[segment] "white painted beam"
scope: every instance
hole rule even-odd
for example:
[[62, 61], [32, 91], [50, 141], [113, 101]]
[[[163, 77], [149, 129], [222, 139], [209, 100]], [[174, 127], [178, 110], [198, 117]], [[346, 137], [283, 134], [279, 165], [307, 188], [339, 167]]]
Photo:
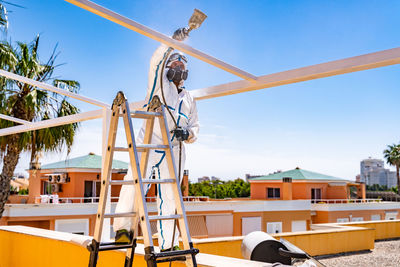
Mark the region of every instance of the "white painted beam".
[[30, 124], [31, 122], [17, 118], [2, 114], [0, 114], [0, 119], [3, 119], [15, 122], [21, 124]]
[[130, 110], [142, 110], [144, 105], [145, 105], [145, 100], [143, 100], [141, 101], [133, 102], [129, 103], [129, 106]]
[[246, 81], [238, 81], [190, 91], [191, 95], [197, 100], [207, 99], [212, 98], [246, 92], [260, 89], [273, 87], [300, 82], [305, 81], [333, 76], [359, 71], [382, 67], [396, 64], [400, 64], [400, 47], [381, 51], [362, 55], [309, 66], [291, 70], [271, 74], [258, 77], [257, 82], [253, 83]]
[[101, 118], [103, 115], [103, 109], [96, 110], [85, 112], [77, 114], [66, 116], [53, 119], [40, 121], [27, 124], [0, 129], [0, 136], [4, 136], [18, 133], [47, 128], [64, 125], [67, 124], [95, 119]]
[[111, 106], [107, 104], [97, 100], [93, 99], [74, 93], [52, 86], [46, 83], [36, 81], [7, 71], [0, 69], [0, 76], [3, 76], [7, 78], [19, 81], [23, 83], [29, 84], [38, 88], [43, 89], [63, 95], [79, 100], [98, 106], [104, 108], [108, 108]]
[[238, 68], [224, 62], [218, 59], [208, 55], [181, 42], [175, 40], [150, 28], [136, 22], [110, 10], [105, 8], [90, 1], [84, 0], [64, 0], [70, 3], [80, 7], [93, 13], [116, 23], [122, 26], [137, 32], [157, 41], [158, 41], [172, 47], [201, 60], [214, 66], [224, 70], [242, 78], [249, 81], [253, 82], [257, 80], [257, 77]]

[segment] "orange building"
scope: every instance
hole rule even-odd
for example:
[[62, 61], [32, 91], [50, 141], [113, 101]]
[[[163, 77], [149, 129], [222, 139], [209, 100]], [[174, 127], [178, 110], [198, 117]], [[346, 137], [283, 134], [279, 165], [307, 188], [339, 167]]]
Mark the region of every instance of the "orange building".
[[249, 179], [251, 193], [251, 199], [284, 200], [289, 200], [310, 199], [314, 202], [320, 202], [324, 200], [341, 199], [348, 199], [352, 198], [361, 199], [365, 199], [365, 184], [355, 183], [344, 179], [304, 170], [297, 167], [295, 169], [283, 172], [279, 171], [265, 176], [254, 177]]
[[[29, 180], [29, 192], [28, 203], [38, 203], [58, 201], [62, 203], [67, 202], [75, 203], [82, 202], [95, 202], [99, 196], [100, 192], [101, 171], [102, 157], [90, 152], [88, 155], [67, 160], [44, 165], [39, 169], [29, 170], [30, 177]], [[118, 180], [123, 179], [128, 167], [127, 163], [113, 159], [112, 172], [112, 180]], [[112, 186], [111, 197], [118, 197], [121, 186]]]

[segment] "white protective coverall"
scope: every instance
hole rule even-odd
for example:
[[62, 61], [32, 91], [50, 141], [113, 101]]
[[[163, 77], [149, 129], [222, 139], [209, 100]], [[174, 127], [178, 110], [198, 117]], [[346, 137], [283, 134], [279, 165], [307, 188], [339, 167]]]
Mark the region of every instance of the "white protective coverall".
[[[189, 138], [184, 143], [192, 143], [196, 141], [199, 129], [199, 125], [196, 104], [189, 92], [184, 89], [178, 94], [176, 86], [173, 82], [168, 80], [166, 76], [167, 69], [162, 73], [162, 64], [166, 62], [165, 58], [170, 50], [173, 50], [165, 45], [161, 45], [154, 53], [151, 59], [148, 77], [148, 88], [144, 108], [148, 105], [154, 95], [158, 95], [163, 103], [160, 81], [160, 75], [162, 75], [163, 81], [163, 88], [166, 102], [174, 117], [178, 125], [189, 131]], [[149, 154], [149, 160], [146, 172], [147, 178], [151, 178], [153, 170], [155, 174], [155, 179], [164, 179], [169, 177], [168, 165], [165, 158], [165, 151], [157, 150], [152, 150]], [[175, 214], [175, 203], [171, 184], [157, 184], [157, 207], [159, 215], [171, 215]], [[159, 235], [158, 240], [160, 249], [167, 249], [171, 248], [174, 220], [157, 220], [157, 227]], [[134, 185], [124, 185], [121, 190], [119, 200], [116, 209], [116, 213], [131, 212], [134, 210]], [[131, 228], [131, 218], [122, 217], [114, 219], [114, 231]], [[162, 144], [162, 137], [158, 121], [156, 119], [151, 143], [156, 144]], [[171, 136], [174, 157], [177, 171], [179, 167], [179, 143], [172, 133]], [[139, 144], [143, 142], [145, 127], [144, 123], [135, 142]], [[181, 162], [181, 173], [182, 175], [185, 164], [185, 147], [182, 143]], [[166, 112], [168, 126], [170, 131], [175, 129], [175, 125], [169, 113]], [[124, 180], [132, 180], [132, 171], [130, 166]], [[178, 231], [176, 228], [173, 247], [178, 245]], [[147, 193], [151, 185], [144, 185], [144, 190]]]

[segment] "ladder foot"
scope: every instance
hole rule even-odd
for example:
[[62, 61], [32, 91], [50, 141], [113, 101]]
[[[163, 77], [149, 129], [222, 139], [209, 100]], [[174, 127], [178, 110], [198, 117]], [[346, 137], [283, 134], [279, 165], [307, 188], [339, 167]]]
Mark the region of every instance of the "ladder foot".
[[[185, 261], [187, 260], [186, 256], [191, 255], [193, 261], [195, 255], [199, 253], [198, 249], [192, 247], [192, 245], [191, 244], [191, 248], [187, 250], [168, 251], [157, 253], [154, 252], [154, 248], [152, 247], [146, 247], [145, 250], [145, 259], [147, 262], [149, 267], [150, 266], [156, 266], [157, 263], [175, 261]], [[195, 263], [194, 266], [196, 266]]]
[[93, 239], [91, 244], [87, 245], [87, 248], [90, 252], [90, 258], [88, 267], [96, 267], [98, 258], [98, 255], [100, 243]]

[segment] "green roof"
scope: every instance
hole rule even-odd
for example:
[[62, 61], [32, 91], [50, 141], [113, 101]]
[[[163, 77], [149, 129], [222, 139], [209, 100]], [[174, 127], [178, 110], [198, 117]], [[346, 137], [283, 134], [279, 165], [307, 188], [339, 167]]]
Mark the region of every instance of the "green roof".
[[[41, 169], [53, 169], [74, 168], [97, 169], [101, 169], [102, 165], [102, 157], [94, 154], [93, 153], [89, 153], [88, 155], [80, 157], [70, 159], [53, 163], [47, 164], [41, 166]], [[128, 169], [128, 163], [121, 161], [117, 160], [113, 160], [112, 168], [115, 169]]]
[[249, 179], [252, 180], [280, 180], [283, 178], [292, 178], [292, 180], [312, 180], [339, 181], [343, 181], [341, 182], [347, 181], [347, 180], [340, 178], [323, 174], [318, 173], [305, 170], [299, 168], [295, 168], [295, 169], [283, 172], [278, 172], [264, 176], [262, 176]]

